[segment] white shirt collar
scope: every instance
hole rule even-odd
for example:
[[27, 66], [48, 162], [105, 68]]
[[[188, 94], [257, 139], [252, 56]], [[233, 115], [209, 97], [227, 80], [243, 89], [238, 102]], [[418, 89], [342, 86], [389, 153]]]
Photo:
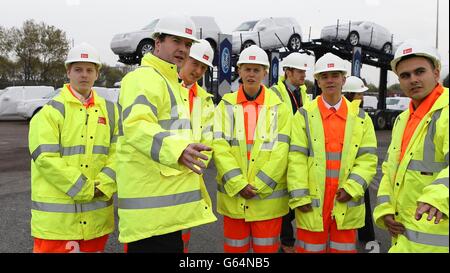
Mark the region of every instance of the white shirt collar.
[[342, 103], [342, 95], [340, 99], [335, 105], [331, 105], [327, 103], [325, 99], [322, 97], [323, 102], [327, 109], [331, 109], [329, 108], [334, 107], [336, 111], [338, 111]]

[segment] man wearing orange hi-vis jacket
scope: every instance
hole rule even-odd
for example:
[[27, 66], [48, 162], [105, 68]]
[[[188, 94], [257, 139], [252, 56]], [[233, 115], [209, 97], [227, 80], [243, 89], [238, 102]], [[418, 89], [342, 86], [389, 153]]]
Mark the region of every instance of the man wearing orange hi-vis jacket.
[[392, 133], [392, 140], [382, 167], [383, 173], [377, 196], [377, 205], [374, 210], [373, 217], [376, 224], [383, 229], [387, 229], [392, 237], [392, 245], [388, 252], [449, 252], [449, 109], [449, 91], [439, 83], [441, 67], [441, 61], [436, 49], [416, 40], [408, 40], [398, 47], [391, 64], [392, 71], [397, 74], [402, 91], [411, 98], [410, 107], [397, 117]]
[[377, 143], [374, 128], [370, 118], [359, 106], [360, 101], [356, 100], [350, 103], [341, 93], [345, 80], [346, 71], [344, 61], [337, 56], [327, 52], [325, 55], [318, 59], [315, 65], [314, 77], [322, 91], [321, 95], [298, 111], [292, 123], [291, 141], [287, 179], [290, 196], [289, 206], [296, 211], [297, 238], [296, 245], [296, 252], [323, 253], [327, 252], [348, 253], [356, 253], [356, 230], [364, 225], [365, 219], [365, 213], [364, 193], [376, 173], [377, 159], [376, 151]]
[[269, 66], [268, 56], [262, 49], [256, 46], [251, 46], [242, 51], [237, 63], [242, 83], [237, 92], [226, 94], [216, 109], [214, 125], [214, 138], [213, 142], [214, 156], [214, 161], [217, 168], [218, 194], [218, 212], [224, 216], [224, 251], [228, 253], [233, 252], [240, 253], [252, 251], [257, 253], [266, 252], [277, 252], [279, 248], [279, 240], [282, 218], [288, 211], [288, 199], [286, 181], [287, 156], [290, 138], [290, 111], [274, 92], [264, 86], [262, 82], [267, 73]]

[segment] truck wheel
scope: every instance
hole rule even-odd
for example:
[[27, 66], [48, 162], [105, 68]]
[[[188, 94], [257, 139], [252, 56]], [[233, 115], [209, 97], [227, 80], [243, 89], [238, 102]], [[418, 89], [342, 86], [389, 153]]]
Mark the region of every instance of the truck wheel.
[[385, 116], [381, 113], [380, 113], [376, 116], [375, 121], [375, 125], [376, 129], [381, 130], [387, 129], [386, 128], [386, 126], [387, 124]]

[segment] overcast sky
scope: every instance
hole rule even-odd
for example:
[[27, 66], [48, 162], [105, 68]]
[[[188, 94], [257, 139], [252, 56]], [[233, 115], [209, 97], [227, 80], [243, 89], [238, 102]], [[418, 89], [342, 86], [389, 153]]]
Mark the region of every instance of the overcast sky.
[[[154, 18], [170, 14], [200, 15], [214, 16], [223, 33], [231, 33], [241, 22], [268, 16], [287, 16], [296, 18], [303, 30], [306, 39], [311, 26], [311, 38], [315, 39], [320, 37], [321, 28], [327, 25], [336, 24], [336, 20], [367, 20], [375, 22], [389, 29], [394, 35], [394, 43], [411, 38], [421, 39], [434, 46], [436, 39], [436, 20], [437, 0], [323, 0], [319, 1], [291, 0], [224, 0], [220, 1], [210, 0], [166, 0], [162, 1], [148, 0], [0, 0], [0, 25], [7, 27], [21, 27], [23, 22], [28, 19], [33, 19], [56, 27], [65, 31], [69, 39], [73, 39], [76, 44], [86, 41], [96, 47], [99, 51], [103, 62], [112, 65], [116, 64], [117, 58], [110, 49], [110, 42], [114, 34], [141, 29]], [[449, 0], [439, 0], [439, 51], [443, 60], [443, 77], [448, 74], [449, 46]], [[377, 85], [379, 80], [379, 70], [363, 65], [362, 77]], [[396, 78], [393, 73], [389, 72], [389, 84], [396, 83]], [[312, 79], [311, 73], [307, 73], [308, 78]]]

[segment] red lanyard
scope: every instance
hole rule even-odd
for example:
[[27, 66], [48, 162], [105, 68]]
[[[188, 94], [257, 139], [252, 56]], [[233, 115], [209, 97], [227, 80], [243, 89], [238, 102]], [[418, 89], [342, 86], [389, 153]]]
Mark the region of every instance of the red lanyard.
[[291, 95], [294, 100], [295, 104], [298, 110], [299, 106], [300, 107], [295, 97], [295, 96], [292, 91], [289, 90], [289, 88], [286, 88], [287, 90]]

